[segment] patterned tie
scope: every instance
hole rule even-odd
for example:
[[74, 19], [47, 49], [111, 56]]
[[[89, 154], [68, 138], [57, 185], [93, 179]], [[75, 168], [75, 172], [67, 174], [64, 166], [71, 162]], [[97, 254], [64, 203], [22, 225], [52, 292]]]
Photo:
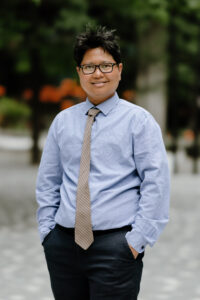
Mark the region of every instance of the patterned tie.
[[85, 250], [89, 248], [89, 246], [93, 243], [94, 239], [92, 230], [91, 217], [90, 195], [88, 182], [90, 169], [90, 149], [91, 131], [95, 116], [101, 111], [92, 107], [88, 112], [88, 116], [86, 125], [85, 130], [81, 156], [80, 169], [78, 183], [76, 201], [76, 211], [75, 234], [75, 242], [81, 247]]

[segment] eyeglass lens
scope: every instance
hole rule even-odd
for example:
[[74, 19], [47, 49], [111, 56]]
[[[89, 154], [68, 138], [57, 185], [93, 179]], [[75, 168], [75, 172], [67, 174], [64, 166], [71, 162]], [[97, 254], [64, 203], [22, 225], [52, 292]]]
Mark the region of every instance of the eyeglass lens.
[[107, 73], [112, 72], [114, 63], [102, 63], [104, 64], [94, 65], [90, 64], [86, 65], [84, 65], [83, 64], [82, 69], [85, 74], [90, 74], [94, 73], [97, 67], [99, 68], [102, 73]]

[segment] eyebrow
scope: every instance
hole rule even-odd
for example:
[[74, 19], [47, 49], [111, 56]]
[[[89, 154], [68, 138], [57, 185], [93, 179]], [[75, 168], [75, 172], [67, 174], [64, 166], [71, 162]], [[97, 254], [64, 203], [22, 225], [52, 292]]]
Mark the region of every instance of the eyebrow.
[[[97, 65], [101, 64], [106, 63], [114, 63], [116, 62], [107, 61], [103, 61], [98, 64]], [[90, 63], [85, 63], [81, 65], [96, 65], [94, 62], [88, 62]]]

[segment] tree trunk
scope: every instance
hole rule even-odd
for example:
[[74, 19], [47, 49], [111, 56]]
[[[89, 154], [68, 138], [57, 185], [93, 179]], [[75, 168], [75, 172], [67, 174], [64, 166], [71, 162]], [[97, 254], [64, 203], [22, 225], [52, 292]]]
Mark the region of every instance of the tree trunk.
[[32, 115], [31, 119], [32, 139], [31, 160], [32, 165], [33, 164], [37, 164], [39, 162], [40, 158], [40, 153], [38, 143], [39, 139], [40, 127], [40, 115], [39, 102], [39, 98], [40, 82], [41, 82], [40, 78], [41, 74], [40, 69], [39, 56], [36, 48], [32, 48], [30, 52], [32, 69], [31, 77], [32, 87], [34, 94], [32, 101]]
[[137, 104], [143, 107], [149, 111], [155, 118], [159, 124], [161, 128], [163, 133], [165, 133], [166, 127], [166, 112], [167, 108], [166, 89], [166, 73], [167, 75], [166, 66], [166, 39], [167, 35], [165, 29], [157, 24], [152, 24], [151, 28], [143, 36], [139, 38], [139, 58], [137, 84], [137, 96], [136, 100]]

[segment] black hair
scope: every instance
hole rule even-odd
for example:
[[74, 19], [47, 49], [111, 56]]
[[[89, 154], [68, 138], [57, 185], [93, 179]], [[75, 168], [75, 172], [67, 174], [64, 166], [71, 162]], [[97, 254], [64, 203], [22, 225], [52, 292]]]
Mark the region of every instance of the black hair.
[[89, 24], [86, 28], [85, 32], [80, 33], [76, 38], [76, 39], [74, 47], [74, 58], [77, 64], [77, 66], [80, 66], [84, 55], [87, 50], [100, 47], [104, 49], [104, 51], [108, 52], [118, 64], [121, 63], [121, 57], [120, 48], [118, 42], [118, 38], [119, 37], [114, 34], [116, 30], [114, 29], [110, 30], [105, 27], [99, 26], [95, 27], [91, 27]]

